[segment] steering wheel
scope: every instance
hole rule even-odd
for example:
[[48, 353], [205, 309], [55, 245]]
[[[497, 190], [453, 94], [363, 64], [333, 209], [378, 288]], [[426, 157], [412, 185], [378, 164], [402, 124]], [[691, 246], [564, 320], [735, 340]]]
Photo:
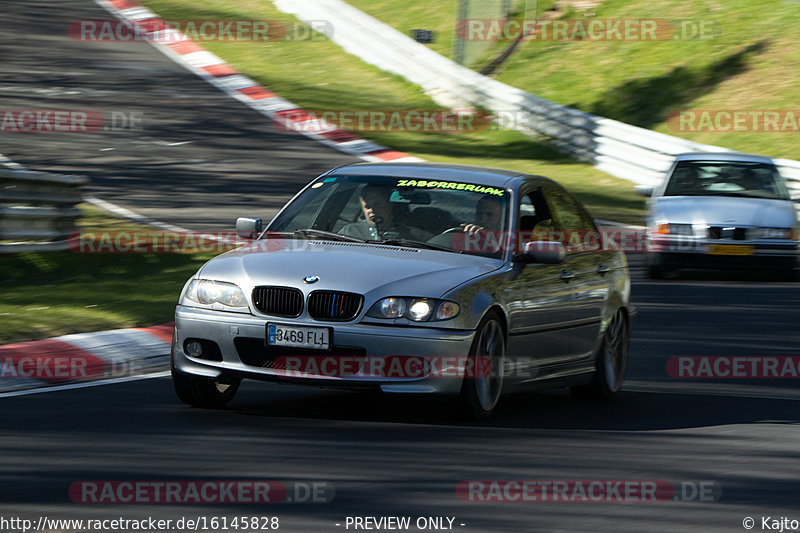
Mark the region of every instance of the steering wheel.
[[438, 235], [446, 235], [458, 232], [462, 232], [464, 231], [464, 227], [460, 226], [456, 227], [453, 227], [448, 229], [443, 232], [442, 232]]

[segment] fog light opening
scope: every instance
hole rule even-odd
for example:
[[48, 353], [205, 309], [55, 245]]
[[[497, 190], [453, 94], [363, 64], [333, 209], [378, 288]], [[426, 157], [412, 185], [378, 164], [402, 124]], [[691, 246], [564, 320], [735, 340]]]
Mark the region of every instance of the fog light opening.
[[198, 358], [202, 356], [203, 352], [203, 346], [199, 341], [193, 340], [185, 343], [185, 351], [188, 356]]

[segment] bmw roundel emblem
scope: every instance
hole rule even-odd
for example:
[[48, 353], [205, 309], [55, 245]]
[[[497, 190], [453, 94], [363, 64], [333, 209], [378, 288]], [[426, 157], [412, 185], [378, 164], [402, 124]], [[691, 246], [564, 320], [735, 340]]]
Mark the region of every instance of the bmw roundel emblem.
[[312, 284], [318, 282], [320, 278], [317, 276], [306, 276], [303, 280], [304, 282], [308, 284]]

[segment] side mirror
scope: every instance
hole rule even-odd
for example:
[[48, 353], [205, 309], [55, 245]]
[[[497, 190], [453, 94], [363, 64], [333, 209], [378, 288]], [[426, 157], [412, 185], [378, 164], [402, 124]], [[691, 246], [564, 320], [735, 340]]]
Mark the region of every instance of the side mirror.
[[654, 191], [654, 187], [650, 185], [636, 185], [634, 188], [637, 194], [646, 197], [651, 197]]
[[253, 218], [241, 217], [236, 219], [236, 230], [238, 237], [246, 239], [252, 239], [262, 232], [262, 218]]
[[563, 244], [557, 241], [530, 241], [522, 243], [522, 252], [515, 257], [515, 261], [523, 263], [557, 264], [563, 262], [565, 257], [565, 250]]

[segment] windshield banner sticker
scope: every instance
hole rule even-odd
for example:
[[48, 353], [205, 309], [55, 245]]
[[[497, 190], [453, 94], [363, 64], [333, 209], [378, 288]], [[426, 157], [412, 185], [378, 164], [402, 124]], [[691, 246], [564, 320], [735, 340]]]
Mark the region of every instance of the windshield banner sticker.
[[484, 194], [490, 194], [498, 196], [503, 196], [504, 192], [502, 189], [477, 185], [463, 183], [444, 181], [434, 181], [407, 179], [400, 179], [395, 186], [402, 187], [435, 188], [446, 189], [462, 190]]

